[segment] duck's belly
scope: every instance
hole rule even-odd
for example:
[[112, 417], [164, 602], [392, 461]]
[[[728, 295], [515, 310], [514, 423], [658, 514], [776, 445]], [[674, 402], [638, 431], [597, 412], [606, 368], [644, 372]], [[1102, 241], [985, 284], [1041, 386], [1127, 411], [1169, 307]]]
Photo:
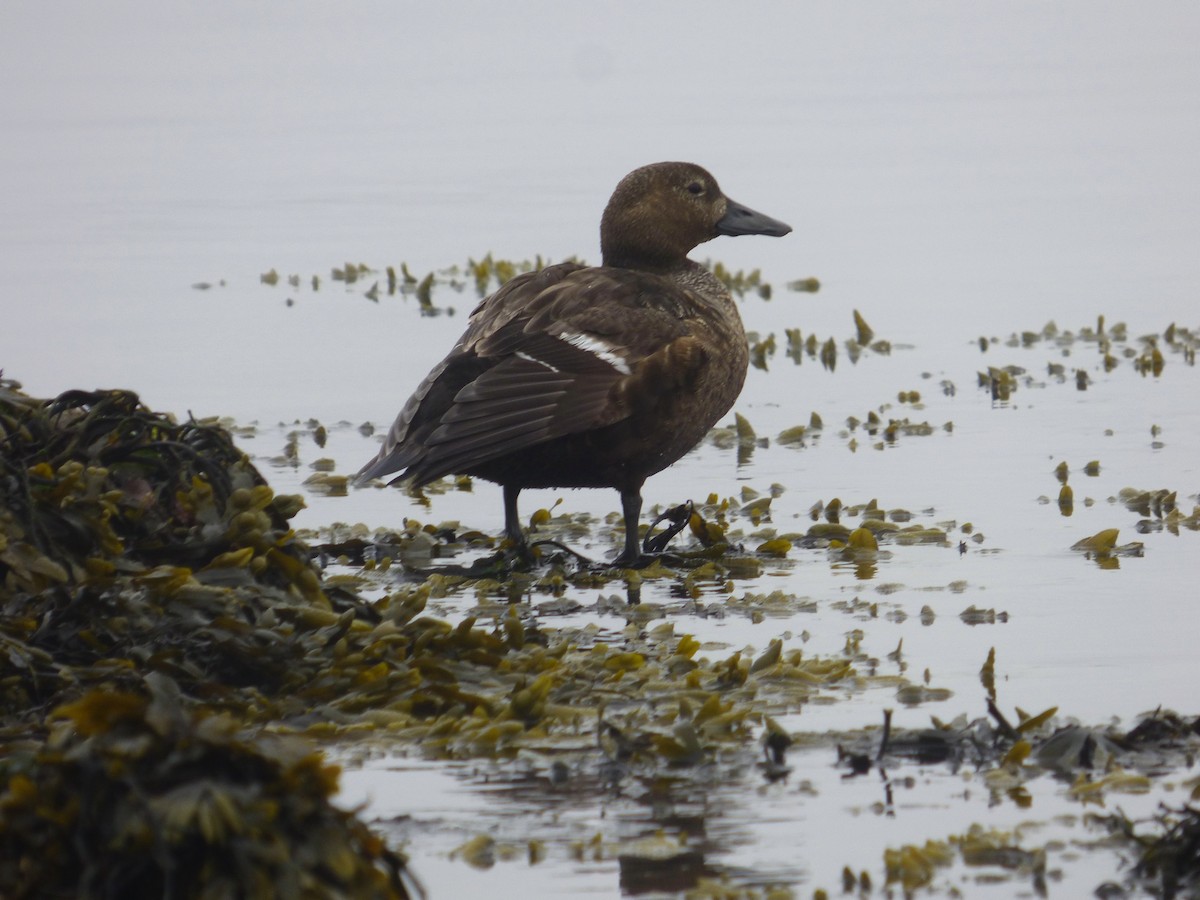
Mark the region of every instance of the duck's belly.
[[600, 429], [561, 437], [472, 468], [468, 474], [498, 483], [523, 488], [586, 488], [607, 487], [621, 490], [639, 487], [646, 478], [668, 467], [696, 446], [733, 403], [732, 399], [715, 406], [710, 402], [678, 405], [668, 411], [658, 408]]

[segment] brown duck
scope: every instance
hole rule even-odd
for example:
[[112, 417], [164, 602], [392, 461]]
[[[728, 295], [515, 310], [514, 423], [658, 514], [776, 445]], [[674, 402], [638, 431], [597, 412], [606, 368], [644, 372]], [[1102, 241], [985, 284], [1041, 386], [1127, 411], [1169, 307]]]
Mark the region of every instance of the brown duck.
[[741, 390], [748, 365], [747, 339], [732, 295], [709, 271], [686, 256], [694, 247], [720, 235], [786, 235], [791, 227], [726, 198], [711, 174], [693, 163], [665, 162], [641, 167], [620, 180], [600, 221], [603, 264], [595, 268], [567, 262], [514, 278], [476, 306], [467, 329], [446, 358], [433, 368], [400, 411], [378, 455], [358, 473], [359, 482], [394, 473], [418, 486], [452, 473], [479, 477], [503, 485], [506, 536], [520, 547], [524, 544], [516, 503], [523, 488], [614, 488], [620, 492], [625, 524], [625, 546], [613, 565], [634, 565], [639, 561], [638, 530], [643, 482], [690, 451], [731, 407]]

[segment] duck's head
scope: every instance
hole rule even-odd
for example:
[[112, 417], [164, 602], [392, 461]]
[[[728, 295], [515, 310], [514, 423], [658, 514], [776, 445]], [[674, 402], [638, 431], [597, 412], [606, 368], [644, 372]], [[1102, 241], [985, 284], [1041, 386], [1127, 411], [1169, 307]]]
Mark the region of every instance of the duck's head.
[[663, 162], [640, 167], [624, 177], [616, 188], [603, 214], [601, 225], [601, 248], [605, 265], [654, 271], [672, 269], [682, 265], [688, 253], [698, 245], [720, 235], [760, 234], [782, 237], [792, 230], [787, 224], [746, 207], [725, 196], [712, 175], [700, 166], [683, 162]]

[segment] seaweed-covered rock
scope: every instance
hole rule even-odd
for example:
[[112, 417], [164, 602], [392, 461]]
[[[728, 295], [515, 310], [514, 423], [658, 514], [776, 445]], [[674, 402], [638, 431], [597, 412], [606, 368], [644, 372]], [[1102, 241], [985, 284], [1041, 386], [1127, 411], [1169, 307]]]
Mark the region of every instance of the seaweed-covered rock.
[[316, 575], [308, 572], [306, 551], [295, 542], [286, 522], [303, 504], [298, 496], [277, 497], [222, 427], [193, 421], [179, 424], [142, 406], [130, 391], [70, 391], [51, 401], [34, 400], [0, 381], [0, 573], [6, 594], [30, 594], [58, 586], [69, 586], [161, 564], [200, 570], [230, 569], [244, 562], [258, 582], [312, 594], [320, 590]]
[[303, 504], [298, 497], [276, 496], [222, 427], [192, 421], [180, 424], [146, 409], [130, 391], [68, 392], [53, 400], [39, 402], [0, 382], [0, 714], [34, 719], [93, 685], [138, 690], [137, 672], [160, 671], [177, 680], [188, 694], [216, 703], [240, 687], [270, 698], [305, 682], [316, 666], [299, 664], [330, 636], [320, 630], [372, 612], [356, 597], [330, 597], [287, 521]]
[[300, 739], [248, 734], [228, 716], [192, 714], [181, 705], [177, 686], [167, 676], [152, 674], [146, 677], [146, 695], [94, 691], [54, 711], [51, 739], [32, 752], [13, 754], [0, 763], [0, 895], [11, 897], [149, 898], [153, 897], [408, 898], [411, 885], [402, 856], [390, 850], [355, 817], [329, 803], [338, 772]]
[[252, 730], [289, 716], [299, 717], [338, 694], [358, 701], [363, 671], [387, 656], [400, 666], [412, 641], [399, 633], [350, 665], [336, 665], [353, 641], [371, 633], [382, 617], [362, 598], [326, 588], [286, 521], [302, 506], [299, 498], [277, 497], [220, 426], [191, 422], [180, 425], [143, 407], [130, 391], [69, 392], [52, 401], [35, 401], [0, 380], [0, 897], [409, 897], [404, 860], [354, 817], [329, 803], [338, 775], [307, 742]]

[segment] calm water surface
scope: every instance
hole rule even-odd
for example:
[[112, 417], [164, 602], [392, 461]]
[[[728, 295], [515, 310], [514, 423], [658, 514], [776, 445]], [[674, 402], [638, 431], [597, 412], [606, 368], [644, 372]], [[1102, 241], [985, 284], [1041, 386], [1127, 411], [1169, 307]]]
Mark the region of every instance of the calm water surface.
[[[995, 647], [1001, 707], [1046, 708], [1098, 725], [1163, 705], [1195, 715], [1195, 560], [1200, 534], [1134, 533], [1139, 516], [1111, 500], [1124, 487], [1177, 490], [1185, 512], [1197, 502], [1197, 370], [1170, 353], [1161, 377], [1136, 375], [1128, 359], [1106, 374], [1093, 344], [1005, 346], [1013, 332], [1128, 322], [1130, 337], [1200, 324], [1200, 15], [1192, 4], [760, 4], [734, 11], [686, 2], [639, 6], [636, 15], [548, 3], [446, 10], [402, 5], [79, 4], [10, 4], [0, 16], [0, 198], [0, 368], [40, 396], [72, 388], [132, 387], [154, 408], [259, 423], [244, 443], [280, 490], [297, 489], [318, 455], [350, 473], [375, 451], [357, 424], [386, 425], [417, 381], [455, 340], [476, 297], [442, 288], [434, 296], [445, 315], [422, 318], [413, 300], [371, 302], [327, 277], [333, 265], [407, 263], [417, 275], [480, 256], [597, 259], [598, 216], [616, 180], [641, 163], [680, 157], [709, 166], [729, 194], [795, 226], [786, 240], [721, 239], [696, 254], [763, 273], [775, 296], [742, 303], [747, 327], [780, 343], [767, 371], [753, 370], [737, 409], [766, 438], [819, 413], [827, 430], [803, 449], [769, 444], [739, 466], [737, 451], [708, 444], [647, 485], [650, 505], [782, 485], [770, 526], [803, 532], [811, 505], [832, 498], [911, 510], [921, 522], [947, 524], [968, 549], [894, 546], [869, 579], [808, 550], [737, 590], [783, 590], [816, 603], [816, 611], [769, 619], [674, 617], [676, 629], [728, 647], [762, 649], [774, 636], [818, 654], [839, 653], [851, 628], [881, 661], [902, 639], [905, 659], [953, 697], [895, 713], [900, 726], [984, 713], [978, 668]], [[614, 861], [576, 864], [564, 848], [570, 839], [634, 837], [660, 820], [636, 796], [524, 790], [512, 773], [379, 755], [346, 773], [346, 803], [365, 801], [397, 840], [406, 840], [432, 896], [611, 896], [638, 891]], [[836, 888], [844, 863], [881, 875], [881, 848], [943, 837], [979, 820], [998, 827], [1081, 812], [1053, 782], [1038, 786], [1033, 809], [987, 808], [987, 790], [941, 772], [927, 773], [882, 816], [878, 781], [841, 782], [830, 750], [798, 754], [792, 779], [767, 787], [750, 772], [687, 812], [706, 826], [713, 869], [798, 886]], [[316, 530], [341, 521], [396, 528], [405, 516], [501, 529], [500, 492], [484, 484], [421, 509], [395, 490], [311, 498], [299, 524]], [[783, 354], [785, 327], [844, 342], [856, 308], [894, 350], [825, 368], [809, 356], [798, 366]], [[789, 718], [786, 728], [816, 732], [874, 726], [895, 695], [875, 689]], [[463, 840], [485, 830], [516, 843], [537, 835], [552, 844], [545, 863], [505, 862], [481, 873], [448, 855]], [[1065, 850], [1050, 859], [1065, 878], [1050, 893], [1081, 897], [1116, 870], [1115, 858]], [[1068, 548], [1104, 527], [1145, 543], [1145, 554], [1106, 571]], [[316, 417], [333, 429], [328, 448], [305, 444], [300, 470], [271, 468], [292, 422]], [[843, 424], [889, 405], [880, 416], [930, 422], [934, 432], [885, 445]], [[976, 387], [976, 373], [989, 366], [1021, 365], [1032, 376], [1004, 403]], [[618, 505], [609, 492], [568, 492], [564, 508], [604, 516]], [[1053, 467], [1066, 460], [1077, 497], [1074, 516], [1059, 515]], [[970, 604], [1009, 613], [1008, 622], [969, 627], [957, 615]], [[869, 620], [838, 608], [858, 596], [892, 615]], [[301, 287], [258, 283], [269, 268], [303, 277]], [[788, 280], [820, 277], [817, 295], [786, 291]], [[1154, 795], [1122, 802], [1127, 813], [1154, 809]], [[526, 513], [560, 494], [529, 492]], [[470, 607], [463, 599], [438, 609], [452, 619]], [[907, 390], [922, 392], [917, 408], [896, 401]], [[1077, 368], [1093, 378], [1086, 392], [1075, 389]]]

